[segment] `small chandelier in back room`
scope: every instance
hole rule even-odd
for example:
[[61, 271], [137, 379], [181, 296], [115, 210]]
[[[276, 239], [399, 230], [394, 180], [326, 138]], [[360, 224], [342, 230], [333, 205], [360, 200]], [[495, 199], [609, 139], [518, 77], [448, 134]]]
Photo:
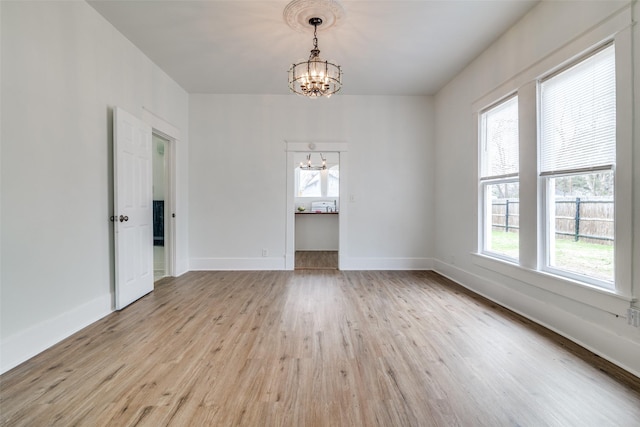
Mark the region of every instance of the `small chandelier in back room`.
[[322, 165], [313, 165], [311, 161], [311, 153], [310, 153], [308, 154], [307, 155], [307, 163], [300, 162], [299, 168], [303, 170], [325, 170], [327, 169], [326, 162], [326, 157], [324, 157], [322, 153], [320, 153], [320, 157], [322, 161]]
[[288, 81], [290, 90], [295, 93], [304, 96], [315, 98], [323, 96], [329, 97], [340, 90], [342, 86], [342, 72], [340, 66], [328, 61], [322, 59], [318, 48], [317, 27], [323, 23], [322, 19], [318, 17], [311, 17], [308, 22], [314, 29], [313, 48], [307, 61], [293, 64], [289, 70], [289, 77]]

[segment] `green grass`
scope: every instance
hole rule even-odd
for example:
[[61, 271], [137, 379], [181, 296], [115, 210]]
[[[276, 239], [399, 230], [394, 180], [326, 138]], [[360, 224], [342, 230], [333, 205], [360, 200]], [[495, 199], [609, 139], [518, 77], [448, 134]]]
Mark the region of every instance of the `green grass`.
[[[607, 244], [603, 244], [580, 241], [576, 242], [572, 239], [556, 239], [556, 258], [555, 267], [595, 278], [606, 280], [612, 280], [614, 267], [613, 258], [613, 245]], [[492, 235], [492, 251], [509, 256], [514, 258], [518, 257], [519, 234], [510, 232], [508, 233], [498, 230], [493, 230]]]
[[519, 233], [499, 231], [500, 230], [492, 230], [492, 251], [500, 253], [508, 256], [514, 258], [518, 258], [519, 254]]

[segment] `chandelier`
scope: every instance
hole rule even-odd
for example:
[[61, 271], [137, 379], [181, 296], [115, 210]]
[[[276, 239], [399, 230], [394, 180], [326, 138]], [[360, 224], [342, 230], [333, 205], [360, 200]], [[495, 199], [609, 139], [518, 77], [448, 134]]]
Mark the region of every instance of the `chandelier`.
[[315, 98], [323, 96], [329, 97], [340, 90], [342, 85], [342, 72], [340, 66], [328, 61], [322, 59], [318, 48], [317, 27], [323, 23], [322, 18], [316, 17], [312, 17], [308, 21], [314, 28], [313, 48], [307, 61], [293, 64], [289, 70], [289, 76], [288, 81], [290, 90], [295, 93], [304, 96]]
[[322, 165], [317, 166], [313, 166], [311, 162], [311, 154], [307, 154], [307, 163], [300, 162], [300, 164], [299, 168], [303, 170], [326, 170], [327, 168], [326, 163], [326, 159], [321, 152], [320, 155], [322, 161]]

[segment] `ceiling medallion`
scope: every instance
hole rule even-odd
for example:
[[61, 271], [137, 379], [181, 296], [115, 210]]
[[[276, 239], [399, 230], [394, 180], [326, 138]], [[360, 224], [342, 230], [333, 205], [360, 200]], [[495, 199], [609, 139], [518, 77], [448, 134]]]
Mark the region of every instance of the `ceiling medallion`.
[[319, 18], [323, 21], [322, 30], [326, 30], [332, 27], [339, 25], [345, 16], [345, 12], [341, 4], [335, 0], [293, 0], [284, 8], [283, 17], [286, 23], [293, 29], [300, 32], [307, 32], [309, 28], [309, 20], [313, 18]]

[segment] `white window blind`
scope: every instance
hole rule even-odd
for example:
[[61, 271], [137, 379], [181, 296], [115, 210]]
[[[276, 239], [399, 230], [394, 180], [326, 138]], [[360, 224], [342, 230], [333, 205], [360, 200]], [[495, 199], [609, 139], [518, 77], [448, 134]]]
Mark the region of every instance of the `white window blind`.
[[609, 167], [615, 163], [616, 134], [615, 59], [614, 45], [610, 45], [577, 64], [541, 82], [540, 116], [541, 149], [540, 167], [542, 176], [578, 170], [601, 169]]
[[481, 156], [482, 161], [481, 174], [481, 179], [491, 179], [518, 176], [519, 166], [518, 113], [518, 97], [514, 96], [481, 114], [481, 138], [483, 152]]

